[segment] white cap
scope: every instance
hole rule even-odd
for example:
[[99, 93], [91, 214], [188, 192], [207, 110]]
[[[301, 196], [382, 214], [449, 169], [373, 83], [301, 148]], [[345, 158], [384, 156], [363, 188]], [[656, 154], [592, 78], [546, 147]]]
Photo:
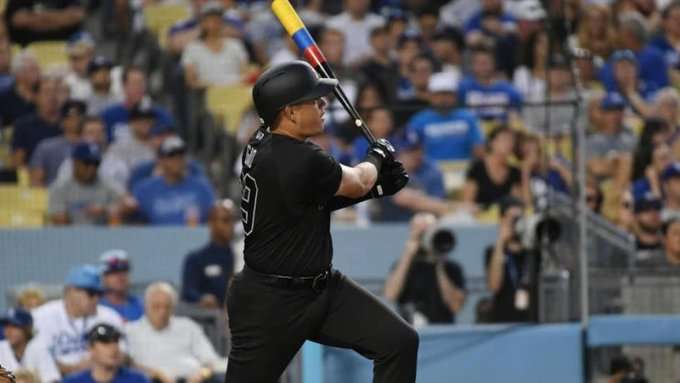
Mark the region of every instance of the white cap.
[[510, 11], [518, 20], [536, 21], [540, 20], [545, 19], [547, 15], [539, 0], [523, 0], [516, 2]]
[[428, 87], [428, 92], [449, 92], [456, 93], [458, 86], [458, 76], [452, 72], [447, 71], [443, 71], [432, 74], [429, 80]]

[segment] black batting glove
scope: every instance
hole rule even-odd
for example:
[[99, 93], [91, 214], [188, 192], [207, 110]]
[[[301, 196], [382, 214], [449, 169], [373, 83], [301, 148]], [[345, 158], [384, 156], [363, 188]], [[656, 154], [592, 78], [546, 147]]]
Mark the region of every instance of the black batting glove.
[[379, 173], [384, 163], [394, 161], [394, 156], [395, 150], [392, 144], [388, 140], [381, 138], [370, 144], [366, 157], [364, 161], [369, 162], [375, 165]]
[[399, 161], [393, 159], [389, 161], [384, 162], [375, 185], [371, 192], [374, 198], [377, 198], [394, 195], [395, 194], [405, 187], [409, 180], [409, 176], [403, 166]]

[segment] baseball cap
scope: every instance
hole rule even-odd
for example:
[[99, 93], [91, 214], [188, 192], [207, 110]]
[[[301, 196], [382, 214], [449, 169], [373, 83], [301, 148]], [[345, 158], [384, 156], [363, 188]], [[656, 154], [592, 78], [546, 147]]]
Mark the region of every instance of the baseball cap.
[[673, 162], [665, 168], [661, 174], [661, 177], [662, 181], [666, 181], [671, 178], [678, 177], [680, 176], [680, 162]]
[[638, 213], [651, 210], [661, 210], [663, 206], [662, 205], [662, 201], [657, 197], [650, 193], [645, 193], [644, 195], [638, 198], [634, 202], [634, 212]]
[[114, 272], [127, 271], [131, 268], [127, 252], [121, 249], [113, 249], [102, 253], [100, 257], [101, 269], [102, 274], [106, 274]]
[[158, 153], [158, 157], [167, 157], [172, 156], [178, 154], [182, 154], [186, 153], [186, 146], [183, 140], [176, 136], [171, 136], [164, 139], [159, 148]]
[[601, 108], [605, 110], [621, 110], [625, 108], [626, 104], [625, 100], [619, 93], [615, 92], [608, 92], [602, 100], [601, 103]]
[[541, 20], [546, 18], [546, 13], [541, 4], [538, 0], [521, 0], [515, 4], [513, 8], [513, 12], [516, 18], [520, 20], [533, 21]]
[[78, 160], [89, 163], [95, 163], [97, 164], [101, 162], [101, 151], [98, 145], [94, 143], [86, 142], [79, 142], [74, 148], [72, 152], [72, 157], [74, 160]]
[[93, 265], [86, 264], [77, 266], [71, 269], [65, 280], [65, 285], [87, 290], [95, 291], [100, 293], [103, 292], [98, 268]]
[[618, 50], [613, 53], [611, 57], [613, 62], [623, 61], [621, 60], [629, 61], [635, 64], [638, 62], [636, 57], [633, 51], [629, 50]]
[[451, 72], [444, 71], [432, 74], [429, 80], [428, 85], [428, 92], [445, 92], [456, 93], [458, 86], [458, 79], [456, 75]]
[[67, 42], [66, 50], [68, 55], [79, 55], [90, 49], [95, 48], [95, 41], [91, 35], [88, 32], [82, 31], [76, 33], [71, 36]]
[[86, 335], [87, 340], [90, 344], [96, 342], [101, 342], [105, 343], [118, 342], [121, 337], [122, 337], [122, 333], [112, 325], [104, 323], [101, 323], [96, 325], [89, 330]]
[[105, 56], [99, 55], [93, 58], [88, 65], [87, 71], [89, 75], [103, 68], [110, 69], [113, 67], [113, 62]]
[[61, 116], [62, 118], [73, 115], [85, 115], [87, 110], [87, 106], [84, 102], [79, 100], [69, 99], [62, 105], [61, 110]]
[[149, 103], [143, 102], [137, 104], [130, 110], [129, 115], [129, 121], [140, 119], [155, 119], [156, 116], [152, 107]]
[[211, 15], [217, 15], [222, 16], [224, 12], [224, 7], [219, 1], [211, 0], [202, 6], [198, 17], [202, 18]]
[[30, 312], [20, 308], [10, 308], [4, 316], [0, 318], [0, 325], [13, 325], [19, 327], [32, 327], [33, 323], [33, 319]]
[[408, 132], [401, 138], [395, 140], [394, 145], [397, 152], [406, 151], [416, 149], [421, 147], [422, 143], [420, 137], [414, 132]]

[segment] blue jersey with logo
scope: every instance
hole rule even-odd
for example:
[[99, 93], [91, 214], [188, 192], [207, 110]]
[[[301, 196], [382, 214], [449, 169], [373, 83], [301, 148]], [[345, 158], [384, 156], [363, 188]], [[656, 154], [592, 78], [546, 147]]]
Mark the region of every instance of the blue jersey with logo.
[[[647, 46], [635, 54], [637, 60], [638, 72], [638, 78], [643, 83], [644, 89], [643, 97], [648, 98], [652, 94], [664, 87], [669, 86], [670, 83], [667, 64], [662, 52], [653, 46]], [[613, 71], [613, 63], [611, 60], [599, 71], [599, 76], [607, 91], [617, 91], [617, 86]]]
[[159, 225], [183, 225], [187, 223], [193, 214], [196, 221], [202, 223], [206, 222], [215, 199], [213, 191], [207, 180], [202, 177], [187, 176], [177, 184], [168, 184], [163, 177], [152, 177], [137, 184], [133, 189], [133, 194], [139, 204], [139, 209], [149, 223]]
[[508, 110], [512, 110], [521, 111], [522, 97], [518, 91], [509, 83], [505, 81], [496, 81], [489, 85], [480, 84], [475, 78], [468, 76], [461, 81], [458, 91], [458, 98], [466, 107], [471, 108], [480, 119], [489, 120], [506, 120]]
[[[130, 134], [128, 125], [129, 121], [129, 110], [121, 103], [112, 105], [101, 112], [101, 117], [106, 126], [107, 134], [109, 141], [111, 142]], [[160, 131], [173, 126], [173, 119], [167, 110], [158, 106], [153, 106], [152, 109], [155, 116], [155, 122], [152, 130]]]
[[670, 43], [664, 35], [659, 35], [653, 39], [649, 42], [649, 46], [655, 48], [661, 52], [668, 67], [676, 69], [680, 67], [680, 54]]
[[[116, 373], [112, 380], [108, 383], [150, 383], [150, 380], [140, 373], [129, 368], [121, 367]], [[98, 383], [92, 376], [92, 371], [89, 369], [84, 371], [72, 374], [65, 377], [62, 381], [64, 383]]]
[[142, 300], [135, 296], [129, 295], [125, 303], [121, 305], [117, 305], [112, 303], [104, 296], [100, 298], [99, 303], [114, 310], [122, 317], [124, 321], [129, 322], [137, 320], [141, 318], [144, 314], [144, 306]]
[[412, 117], [408, 124], [408, 134], [416, 134], [422, 143], [426, 157], [431, 160], [466, 160], [472, 157], [474, 147], [483, 143], [484, 138], [476, 118], [473, 114], [466, 110], [456, 109], [445, 113], [441, 113], [433, 109], [427, 109]]

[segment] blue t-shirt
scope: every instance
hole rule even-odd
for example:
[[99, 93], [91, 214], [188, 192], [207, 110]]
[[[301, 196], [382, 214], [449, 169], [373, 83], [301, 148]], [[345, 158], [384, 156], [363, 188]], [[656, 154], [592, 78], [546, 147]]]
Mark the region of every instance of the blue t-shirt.
[[680, 66], [680, 53], [677, 51], [675, 49], [664, 35], [659, 35], [651, 40], [648, 45], [655, 48], [661, 52], [668, 67], [672, 69], [678, 69]]
[[[153, 175], [153, 171], [156, 165], [156, 161], [147, 161], [140, 164], [133, 168], [128, 181], [128, 190], [132, 190], [135, 185], [139, 182], [145, 180]], [[205, 176], [205, 174], [202, 167], [198, 161], [191, 159], [188, 163], [188, 174], [191, 176], [197, 176], [201, 177]]]
[[[497, 81], [488, 86], [480, 84], [473, 76], [466, 76], [460, 83], [458, 91], [458, 98], [463, 105], [472, 109], [475, 114], [481, 119], [486, 120], [506, 120], [508, 109], [519, 111], [521, 110], [522, 98], [520, 94], [511, 84], [506, 81]], [[482, 107], [485, 105], [493, 105], [495, 106]]]
[[62, 132], [58, 124], [52, 124], [42, 119], [36, 114], [32, 114], [18, 119], [15, 123], [11, 146], [12, 150], [23, 149], [26, 153], [26, 161], [28, 162], [37, 146], [42, 140], [60, 135]]
[[[647, 97], [662, 88], [670, 85], [668, 67], [662, 52], [656, 48], [648, 45], [638, 52], [634, 52], [638, 63], [638, 79], [642, 81], [645, 87], [644, 91], [648, 94], [642, 96]], [[607, 91], [616, 91], [617, 87], [613, 71], [613, 63], [611, 60], [599, 71], [599, 77]]]
[[[437, 165], [425, 159], [416, 171], [409, 173], [410, 177], [408, 187], [414, 189], [419, 190], [431, 197], [446, 198], [442, 174]], [[392, 198], [384, 198], [379, 200], [381, 205], [381, 215], [379, 220], [384, 221], [407, 221], [412, 217], [413, 212], [398, 206], [394, 204]]]
[[191, 253], [186, 257], [182, 273], [182, 289], [181, 295], [183, 300], [189, 302], [198, 302], [203, 295], [207, 294], [211, 294], [215, 296], [220, 304], [225, 303], [226, 287], [233, 273], [234, 263], [234, 254], [229, 246], [221, 246], [215, 243], [211, 243], [206, 246], [196, 251]]
[[456, 109], [443, 114], [433, 109], [426, 109], [412, 117], [408, 124], [407, 132], [418, 136], [423, 145], [425, 156], [431, 160], [467, 160], [472, 157], [474, 147], [484, 142], [483, 134], [475, 116], [467, 110]]
[[[144, 375], [132, 369], [121, 367], [113, 378], [109, 383], [151, 383], [151, 381]], [[92, 378], [91, 369], [89, 369], [84, 371], [72, 374], [65, 377], [62, 381], [62, 383], [99, 383]]]
[[177, 184], [169, 185], [163, 177], [156, 176], [140, 182], [133, 188], [132, 193], [138, 202], [140, 211], [151, 224], [158, 225], [186, 225], [191, 214], [197, 214], [197, 221], [205, 224], [215, 199], [214, 193], [206, 178], [187, 176]]
[[144, 314], [144, 306], [142, 300], [135, 296], [131, 295], [127, 297], [126, 303], [122, 305], [115, 305], [112, 303], [104, 296], [100, 297], [99, 303], [114, 310], [120, 314], [123, 319], [127, 322], [135, 321], [141, 318]]
[[[467, 21], [464, 26], [464, 33], [467, 34], [474, 31], [480, 31], [488, 34], [488, 32], [483, 29], [482, 24], [483, 15], [482, 11], [478, 11], [470, 17]], [[516, 22], [515, 18], [511, 15], [507, 13], [500, 14], [500, 20], [506, 30], [516, 29]]]
[[20, 118], [25, 116], [32, 115], [35, 111], [35, 104], [21, 97], [17, 92], [15, 86], [4, 89], [0, 94], [0, 119], [3, 125], [11, 125]]
[[[128, 126], [129, 120], [129, 110], [121, 103], [112, 105], [102, 111], [101, 116], [106, 126], [107, 135], [110, 142], [112, 142], [121, 137], [129, 134], [129, 130]], [[159, 106], [153, 106], [152, 109], [155, 115], [155, 122], [153, 130], [162, 130], [173, 126], [173, 120], [169, 112], [165, 109]]]

